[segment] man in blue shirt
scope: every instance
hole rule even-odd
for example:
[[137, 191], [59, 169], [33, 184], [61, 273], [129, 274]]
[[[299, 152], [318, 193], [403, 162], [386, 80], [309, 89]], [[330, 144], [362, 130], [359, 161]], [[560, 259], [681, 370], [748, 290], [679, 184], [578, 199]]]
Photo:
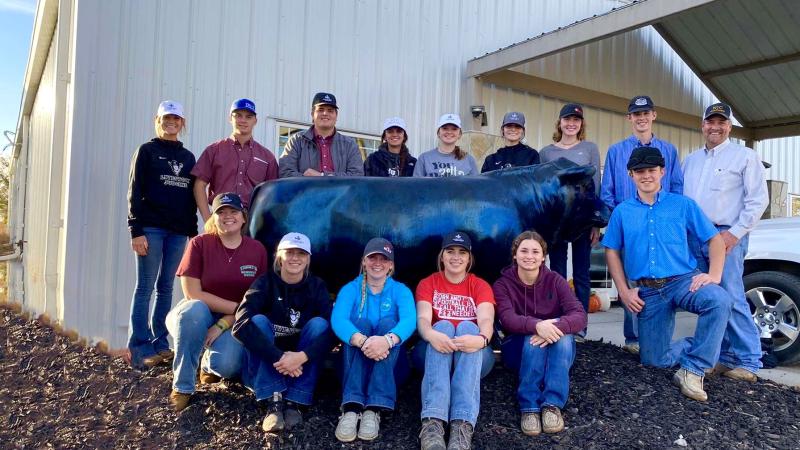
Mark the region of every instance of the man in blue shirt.
[[[744, 259], [748, 249], [749, 233], [755, 226], [769, 202], [764, 168], [757, 153], [753, 150], [730, 141], [729, 136], [732, 127], [730, 106], [724, 103], [715, 103], [707, 108], [703, 117], [702, 131], [706, 141], [704, 147], [693, 152], [684, 160], [685, 194], [697, 202], [699, 206], [720, 232], [726, 247], [726, 256], [720, 285], [734, 298], [732, 313], [722, 344], [719, 363], [715, 368], [715, 372], [732, 379], [756, 382], [761, 356], [760, 330], [756, 327], [745, 296], [742, 276]], [[693, 241], [692, 249], [702, 271], [707, 261], [708, 248]]]
[[[678, 152], [674, 146], [668, 142], [658, 139], [653, 133], [653, 124], [657, 117], [657, 113], [652, 99], [648, 96], [640, 95], [632, 98], [629, 104], [627, 118], [631, 124], [633, 133], [627, 138], [609, 147], [604, 166], [600, 192], [601, 199], [611, 210], [624, 201], [632, 197], [636, 191], [636, 186], [629, 176], [626, 166], [634, 149], [643, 146], [653, 147], [659, 150], [664, 159], [669, 182], [663, 184], [667, 192], [683, 194], [683, 177], [679, 163]], [[635, 354], [639, 351], [636, 316], [626, 310], [624, 320], [625, 350]]]
[[[703, 388], [704, 371], [713, 367], [719, 357], [721, 342], [731, 313], [732, 299], [719, 285], [725, 254], [725, 245], [717, 230], [692, 199], [661, 190], [661, 180], [664, 175], [664, 159], [659, 150], [652, 147], [640, 147], [633, 151], [627, 167], [637, 189], [633, 197], [618, 205], [613, 212], [603, 240], [610, 273], [618, 288], [620, 300], [628, 310], [638, 314], [641, 364], [659, 367], [681, 366], [672, 379], [684, 395], [698, 401], [707, 401], [707, 395]], [[678, 307], [699, 315], [694, 336], [670, 343], [673, 334], [675, 311]], [[697, 262], [689, 251], [688, 235], [708, 244], [710, 260], [708, 274], [697, 271]], [[634, 280], [637, 287], [629, 289], [627, 279]], [[624, 251], [624, 268], [620, 255]]]

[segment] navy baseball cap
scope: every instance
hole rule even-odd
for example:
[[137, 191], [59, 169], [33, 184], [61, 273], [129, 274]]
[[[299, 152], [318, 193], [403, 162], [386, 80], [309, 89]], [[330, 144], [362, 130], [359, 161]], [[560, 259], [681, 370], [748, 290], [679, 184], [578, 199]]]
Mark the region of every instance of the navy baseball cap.
[[705, 120], [712, 116], [717, 115], [724, 117], [724, 118], [729, 121], [732, 113], [731, 108], [728, 104], [720, 102], [710, 105], [705, 111], [703, 118]]
[[383, 238], [376, 237], [370, 240], [366, 245], [364, 250], [363, 257], [366, 257], [375, 254], [380, 254], [384, 256], [391, 261], [394, 262], [394, 249], [392, 244], [387, 240]]
[[446, 235], [443, 239], [442, 246], [441, 248], [444, 249], [456, 246], [462, 247], [471, 252], [471, 248], [472, 246], [470, 237], [465, 233], [460, 231], [456, 231]]
[[583, 119], [584, 118], [583, 113], [583, 108], [581, 105], [574, 103], [570, 103], [563, 106], [559, 114], [559, 117], [562, 118], [573, 116]]
[[665, 161], [660, 151], [656, 148], [648, 146], [644, 146], [634, 149], [627, 164], [627, 170], [633, 170], [657, 167], [665, 167]]
[[254, 102], [246, 98], [242, 98], [237, 100], [232, 103], [230, 109], [230, 113], [239, 110], [246, 110], [252, 112], [255, 116], [256, 112], [256, 107]]
[[649, 96], [637, 96], [632, 98], [629, 104], [628, 109], [629, 114], [635, 112], [655, 110], [655, 106], [652, 100]]
[[331, 106], [338, 109], [336, 98], [333, 94], [322, 92], [318, 92], [314, 97], [312, 103], [312, 109], [318, 105], [322, 104]]
[[228, 192], [219, 194], [213, 200], [211, 209], [212, 213], [216, 213], [220, 208], [225, 207], [230, 207], [235, 209], [239, 211], [243, 211], [243, 206], [240, 198], [237, 194]]
[[525, 117], [523, 113], [519, 112], [509, 112], [504, 115], [502, 123], [501, 128], [509, 124], [515, 124], [525, 129]]

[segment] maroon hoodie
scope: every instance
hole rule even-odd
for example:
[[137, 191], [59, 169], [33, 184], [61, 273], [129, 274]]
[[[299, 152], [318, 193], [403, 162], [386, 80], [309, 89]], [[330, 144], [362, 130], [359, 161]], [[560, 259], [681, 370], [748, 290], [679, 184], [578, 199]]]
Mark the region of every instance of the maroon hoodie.
[[542, 320], [558, 318], [557, 327], [566, 334], [574, 334], [584, 329], [587, 324], [587, 316], [582, 306], [564, 278], [542, 265], [536, 282], [531, 286], [527, 285], [519, 278], [516, 264], [502, 269], [501, 276], [493, 285], [497, 314], [502, 328], [506, 333], [528, 335], [536, 334], [536, 324]]

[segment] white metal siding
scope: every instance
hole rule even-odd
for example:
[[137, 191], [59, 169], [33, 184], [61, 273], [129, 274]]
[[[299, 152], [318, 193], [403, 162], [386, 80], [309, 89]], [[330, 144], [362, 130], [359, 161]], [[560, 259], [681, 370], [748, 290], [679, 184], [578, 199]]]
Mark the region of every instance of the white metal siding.
[[788, 193], [796, 194], [800, 194], [800, 137], [796, 137], [766, 140], [757, 143], [755, 147], [759, 154], [763, 160], [772, 164], [771, 168], [767, 169], [767, 178], [773, 180], [788, 181]]

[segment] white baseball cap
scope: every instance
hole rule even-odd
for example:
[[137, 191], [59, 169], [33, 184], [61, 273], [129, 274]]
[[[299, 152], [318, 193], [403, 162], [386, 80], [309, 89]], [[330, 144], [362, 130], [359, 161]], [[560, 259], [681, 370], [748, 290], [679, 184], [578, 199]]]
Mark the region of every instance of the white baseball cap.
[[397, 127], [407, 131], [406, 122], [402, 118], [398, 117], [391, 117], [384, 120], [382, 131], [386, 131], [388, 129], [393, 127]]
[[461, 120], [458, 114], [449, 113], [441, 116], [438, 122], [437, 129], [447, 124], [452, 124], [461, 129]]
[[183, 107], [180, 103], [170, 100], [162, 101], [159, 105], [157, 113], [157, 117], [162, 117], [162, 116], [170, 114], [185, 118], [184, 115]]
[[283, 236], [280, 241], [277, 249], [278, 251], [283, 250], [289, 249], [296, 248], [303, 250], [310, 255], [311, 253], [310, 242], [309, 238], [305, 235], [300, 233], [290, 232]]

